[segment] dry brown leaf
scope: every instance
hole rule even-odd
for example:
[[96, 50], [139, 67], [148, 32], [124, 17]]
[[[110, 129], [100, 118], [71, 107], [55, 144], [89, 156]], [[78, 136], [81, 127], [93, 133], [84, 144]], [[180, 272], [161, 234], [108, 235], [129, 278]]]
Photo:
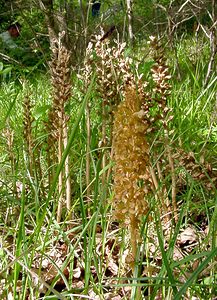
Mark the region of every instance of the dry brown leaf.
[[178, 242], [179, 240], [179, 245], [186, 245], [191, 244], [197, 242], [197, 236], [194, 229], [190, 227], [187, 227], [179, 236]]
[[113, 261], [115, 260], [111, 259], [108, 264], [108, 270], [113, 274], [111, 275], [117, 276], [118, 274], [118, 265]]
[[105, 294], [104, 295], [104, 299], [107, 300], [121, 300], [121, 296], [119, 295], [114, 296], [112, 293], [107, 293]]
[[81, 269], [82, 268], [78, 267], [77, 268], [73, 270], [73, 277], [76, 278], [80, 278], [81, 274]]
[[174, 249], [173, 256], [173, 260], [177, 261], [183, 259], [184, 255], [183, 255], [181, 250], [179, 248], [175, 247]]

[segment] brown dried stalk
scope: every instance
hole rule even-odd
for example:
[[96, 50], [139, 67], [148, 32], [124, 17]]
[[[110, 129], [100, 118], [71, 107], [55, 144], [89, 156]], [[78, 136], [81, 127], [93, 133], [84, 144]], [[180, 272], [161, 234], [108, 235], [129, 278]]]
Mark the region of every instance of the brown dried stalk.
[[[91, 166], [90, 164], [91, 158], [90, 153], [91, 149], [90, 145], [91, 141], [91, 128], [90, 111], [91, 113], [90, 107], [90, 103], [87, 102], [86, 109], [86, 128], [87, 132], [86, 147], [86, 197], [88, 201], [90, 200], [91, 196], [91, 192], [90, 181], [91, 183], [90, 174], [90, 170]], [[82, 91], [85, 95], [86, 94], [93, 74], [93, 44], [89, 43], [87, 48], [86, 50], [86, 54], [84, 62], [84, 67], [82, 71], [82, 75], [77, 76], [83, 81], [83, 86]]]
[[[161, 208], [161, 215], [165, 214], [168, 222], [168, 208], [169, 210], [168, 199], [165, 188], [160, 185], [159, 180], [162, 176], [159, 168], [159, 178], [157, 178], [157, 173], [152, 166], [151, 160], [156, 156], [159, 156], [158, 144], [166, 147], [172, 174], [173, 192], [173, 203], [175, 215], [176, 215], [176, 207], [174, 202], [175, 196], [175, 171], [169, 147], [168, 136], [167, 134], [163, 140], [155, 141], [157, 132], [163, 127], [166, 132], [168, 123], [170, 119], [167, 115], [169, 110], [166, 106], [166, 100], [170, 90], [170, 86], [167, 81], [170, 77], [163, 55], [162, 51], [155, 38], [151, 38], [151, 45], [156, 52], [154, 57], [156, 62], [152, 70], [153, 74], [153, 78], [156, 84], [151, 96], [143, 90], [148, 85], [140, 80], [136, 82], [133, 76], [129, 76], [128, 82], [125, 95], [125, 100], [119, 104], [117, 109], [114, 114], [113, 141], [113, 147], [115, 164], [114, 173], [114, 208], [116, 218], [124, 223], [130, 229], [133, 259], [135, 259], [137, 244], [139, 240], [139, 230], [140, 218], [146, 214], [148, 209], [147, 198], [154, 192], [155, 196]], [[150, 148], [153, 143], [154, 147]]]
[[[58, 151], [57, 155], [58, 159], [58, 163], [61, 163], [62, 155], [67, 143], [67, 135], [68, 137], [67, 126], [68, 118], [65, 113], [65, 104], [69, 101], [71, 94], [71, 71], [69, 67], [70, 59], [70, 54], [66, 48], [61, 44], [61, 35], [58, 42], [57, 40], [52, 49], [53, 55], [52, 60], [50, 64], [52, 83], [53, 89], [53, 102], [52, 109], [49, 115], [49, 122], [51, 130], [51, 136], [54, 141], [55, 139], [58, 146]], [[58, 189], [59, 193], [59, 197], [57, 215], [57, 222], [60, 222], [62, 213], [62, 207], [65, 202], [68, 213], [71, 209], [71, 187], [69, 169], [69, 157], [65, 161], [65, 169], [60, 171], [59, 178]], [[64, 201], [64, 187], [63, 185], [65, 176], [66, 188], [65, 192], [66, 196], [66, 201]]]
[[[96, 36], [96, 40], [95, 49], [97, 57], [96, 65], [97, 81], [97, 86], [98, 92], [102, 100], [102, 131], [101, 146], [103, 150], [102, 153], [102, 169], [105, 169], [109, 156], [111, 156], [106, 149], [110, 147], [112, 143], [112, 135], [113, 113], [120, 101], [123, 96], [124, 87], [126, 82], [130, 81], [132, 75], [130, 69], [130, 64], [129, 59], [124, 57], [125, 43], [121, 44], [117, 42], [115, 46], [110, 46], [110, 41], [111, 40], [107, 39], [101, 42], [103, 36]], [[111, 171], [110, 168], [108, 171], [103, 173], [102, 182], [104, 185], [107, 179]], [[110, 135], [107, 133], [110, 132]]]
[[[160, 109], [159, 113], [160, 113], [159, 117], [161, 122], [158, 124], [162, 124], [164, 129], [164, 137], [162, 142], [164, 145], [168, 157], [168, 161], [170, 168], [171, 177], [172, 185], [172, 213], [174, 214], [174, 218], [177, 223], [178, 219], [176, 199], [176, 177], [173, 159], [172, 155], [171, 150], [169, 135], [168, 123], [172, 118], [170, 114], [170, 109], [166, 105], [167, 98], [170, 94], [171, 87], [168, 82], [172, 76], [169, 73], [169, 69], [166, 64], [166, 60], [164, 54], [164, 50], [155, 37], [150, 37], [150, 45], [154, 51], [153, 56], [154, 56], [155, 64], [152, 69], [152, 74], [155, 85], [154, 91], [155, 95], [154, 98]], [[167, 202], [166, 207], [164, 205], [164, 211], [166, 209], [165, 214], [166, 212], [166, 221], [168, 221], [168, 217], [171, 216], [170, 211], [170, 204], [166, 196]], [[165, 191], [163, 194], [165, 195]]]
[[[83, 80], [85, 89], [87, 89], [94, 70], [96, 71], [96, 85], [99, 96], [102, 100], [102, 107], [101, 111], [102, 117], [101, 138], [100, 145], [102, 149], [102, 169], [105, 170], [110, 154], [108, 150], [112, 143], [112, 135], [113, 113], [117, 105], [123, 96], [124, 86], [125, 83], [130, 81], [132, 76], [129, 65], [130, 65], [129, 59], [124, 57], [124, 52], [125, 44], [119, 44], [117, 41], [115, 46], [111, 46], [109, 39], [103, 39], [104, 33], [102, 31], [102, 35], [96, 36], [94, 42], [90, 42], [87, 48], [85, 63], [82, 76], [78, 76]], [[89, 178], [90, 160], [89, 156], [90, 128], [90, 121], [88, 117], [90, 112], [88, 103], [86, 110], [87, 120], [87, 144], [86, 167], [87, 198], [89, 195], [89, 185], [90, 181]], [[102, 178], [103, 185], [106, 181], [106, 177], [108, 178], [112, 170], [108, 168], [108, 171], [103, 173]]]
[[30, 174], [31, 177], [33, 177], [34, 160], [33, 155], [33, 151], [34, 145], [32, 133], [32, 127], [33, 119], [31, 111], [31, 106], [30, 99], [29, 95], [26, 95], [24, 99], [23, 107], [24, 111], [23, 116], [23, 133], [24, 139], [26, 146], [26, 152], [28, 160], [28, 167]]

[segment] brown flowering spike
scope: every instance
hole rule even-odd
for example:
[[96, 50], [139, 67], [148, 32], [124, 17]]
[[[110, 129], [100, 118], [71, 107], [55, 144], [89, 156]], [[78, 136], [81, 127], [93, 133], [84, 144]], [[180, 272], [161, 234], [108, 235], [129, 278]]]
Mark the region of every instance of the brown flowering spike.
[[[53, 54], [52, 60], [50, 64], [51, 76], [53, 91], [53, 104], [48, 116], [49, 118], [47, 126], [47, 129], [50, 129], [48, 141], [48, 146], [52, 151], [56, 150], [54, 146], [56, 143], [58, 151], [56, 154], [58, 164], [61, 161], [63, 152], [67, 144], [68, 133], [67, 132], [67, 123], [69, 119], [65, 112], [65, 105], [70, 100], [72, 84], [71, 81], [70, 56], [69, 52], [63, 45], [61, 41], [64, 33], [63, 33], [56, 42], [51, 50]], [[69, 158], [67, 157], [65, 161], [65, 175], [62, 170], [59, 175], [59, 182], [58, 186], [59, 192], [59, 196], [57, 216], [58, 223], [61, 219], [62, 208], [64, 201], [69, 212], [71, 208], [71, 200], [69, 168]], [[52, 161], [52, 158], [54, 158], [53, 153], [48, 154], [48, 163], [54, 165], [56, 161]], [[63, 185], [65, 179], [66, 181], [66, 191], [63, 191]], [[65, 195], [66, 200], [63, 199]]]
[[56, 144], [60, 134], [63, 128], [66, 124], [66, 118], [64, 110], [65, 105], [69, 99], [71, 95], [71, 86], [72, 88], [71, 79], [71, 71], [69, 67], [70, 54], [67, 49], [63, 46], [61, 42], [59, 41], [52, 50], [53, 55], [52, 60], [50, 64], [51, 77], [53, 90], [53, 101], [51, 110], [49, 111], [47, 127], [49, 131], [49, 139], [48, 148], [53, 145]]
[[171, 75], [170, 75], [168, 66], [166, 64], [166, 60], [164, 54], [164, 49], [159, 43], [156, 37], [151, 36], [150, 39], [149, 43], [152, 49], [153, 53], [153, 58], [155, 62], [155, 63], [151, 70], [152, 72], [152, 76], [155, 83], [155, 87], [153, 91], [156, 95], [153, 97], [157, 104], [159, 108], [159, 117], [165, 121], [166, 115], [169, 110], [166, 106], [167, 95], [168, 96], [169, 96], [171, 91], [171, 86], [169, 83], [170, 78], [171, 80]]
[[53, 109], [57, 111], [57, 116], [59, 116], [65, 103], [67, 102], [71, 95], [71, 71], [69, 67], [70, 54], [66, 48], [60, 43], [61, 44], [57, 44], [57, 47], [52, 49], [53, 55], [52, 60], [50, 64], [51, 75], [53, 90]]
[[[78, 75], [83, 81], [83, 92], [85, 93], [90, 82], [94, 69], [96, 72], [96, 86], [98, 94], [102, 101], [101, 111], [102, 117], [101, 137], [100, 146], [102, 149], [102, 169], [106, 167], [108, 158], [110, 155], [109, 151], [104, 149], [111, 146], [112, 142], [112, 137], [113, 113], [124, 95], [125, 89], [125, 85], [136, 86], [136, 81], [130, 69], [130, 59], [125, 57], [124, 52], [126, 44], [115, 41], [114, 42], [112, 47], [110, 41], [106, 37], [103, 31], [101, 35], [94, 37], [94, 41], [90, 42], [86, 50], [86, 55], [82, 75]], [[88, 119], [90, 111], [90, 107], [88, 104], [86, 109], [87, 121], [87, 135], [89, 138], [90, 126]], [[87, 188], [89, 184], [89, 161], [88, 153], [87, 156], [87, 166], [86, 170]], [[102, 176], [102, 182], [105, 183], [106, 178], [108, 178], [111, 171], [109, 168], [108, 173], [104, 172]], [[88, 150], [89, 140], [87, 140], [87, 152], [91, 152]]]
[[[114, 41], [115, 46], [111, 46], [109, 38], [102, 41], [101, 40], [104, 34], [103, 31], [101, 36], [95, 36], [95, 45], [94, 49], [95, 53], [95, 59], [96, 81], [97, 91], [99, 96], [102, 100], [101, 112], [102, 116], [101, 137], [100, 146], [102, 150], [102, 169], [105, 169], [111, 154], [107, 149], [111, 146], [112, 142], [112, 130], [111, 130], [113, 123], [113, 113], [120, 102], [123, 96], [125, 88], [126, 83], [130, 84], [131, 82], [135, 82], [134, 77], [130, 69], [130, 59], [125, 57], [124, 52], [126, 43], [121, 43]], [[111, 170], [109, 168], [107, 172], [103, 172], [102, 177], [102, 182], [104, 186], [106, 180], [109, 176]]]
[[126, 43], [119, 44], [117, 41], [115, 46], [111, 46], [109, 40], [103, 43], [100, 42], [100, 36], [96, 36], [97, 41], [95, 45], [95, 49], [97, 57], [96, 65], [97, 81], [98, 91], [103, 100], [107, 106], [110, 106], [111, 110], [113, 110], [112, 106], [115, 106], [119, 103], [124, 89], [125, 83], [134, 82], [133, 76], [130, 70], [130, 62], [129, 58], [125, 58], [124, 53]]
[[139, 239], [139, 225], [141, 217], [147, 213], [148, 205], [145, 198], [150, 191], [151, 190], [152, 182], [149, 171], [149, 167], [150, 163], [149, 158], [149, 147], [146, 138], [147, 126], [143, 121], [140, 113], [142, 102], [142, 97], [139, 96], [135, 89], [129, 88], [126, 92], [125, 101], [120, 103], [115, 114], [113, 132], [113, 145], [115, 165], [114, 174], [114, 205], [115, 215], [124, 225], [128, 225], [130, 229], [133, 254], [135, 258], [135, 254], [136, 244]]
[[33, 117], [32, 116], [31, 109], [31, 105], [29, 96], [26, 96], [24, 99], [23, 107], [24, 109], [24, 120], [23, 118], [24, 131], [23, 135], [27, 145], [27, 152], [30, 153], [32, 152], [33, 148], [32, 128]]
[[176, 179], [175, 168], [172, 153], [171, 141], [170, 137], [170, 133], [168, 125], [172, 119], [171, 110], [167, 106], [167, 98], [170, 94], [171, 90], [171, 86], [169, 83], [171, 76], [169, 73], [169, 69], [166, 63], [166, 59], [164, 55], [164, 49], [160, 44], [156, 37], [151, 36], [149, 43], [152, 49], [154, 59], [155, 63], [152, 69], [152, 77], [155, 84], [152, 95], [153, 103], [152, 114], [152, 131], [160, 130], [163, 129], [162, 135], [158, 140], [155, 147], [155, 156], [159, 150], [158, 156], [162, 154], [162, 149], [165, 149], [165, 154], [163, 158], [164, 163], [160, 166], [158, 161], [158, 176], [162, 181], [161, 167], [163, 171], [166, 163], [169, 167], [170, 171], [172, 191], [171, 192], [171, 204], [167, 196], [168, 192], [166, 187], [163, 187], [162, 191], [162, 195], [161, 199], [163, 210], [161, 210], [161, 214], [165, 214], [165, 219], [166, 223], [171, 217], [173, 215], [176, 222], [178, 219], [176, 199]]
[[[120, 103], [115, 114], [113, 132], [113, 147], [115, 164], [114, 175], [114, 207], [116, 217], [125, 224], [129, 225], [131, 236], [131, 241], [134, 258], [135, 254], [136, 243], [139, 239], [139, 231], [140, 218], [146, 214], [148, 209], [147, 199], [151, 191], [159, 198], [161, 214], [167, 213], [167, 204], [164, 203], [165, 199], [163, 190], [160, 190], [160, 174], [156, 177], [157, 171], [150, 165], [156, 154], [158, 156], [158, 145], [165, 144], [165, 140], [155, 142], [156, 137], [153, 133], [161, 129], [162, 125], [166, 129], [168, 120], [167, 115], [169, 111], [166, 106], [166, 97], [169, 93], [170, 87], [168, 83], [169, 76], [168, 71], [161, 49], [154, 38], [151, 43], [154, 53], [155, 64], [152, 71], [155, 84], [154, 90], [150, 94], [143, 92], [147, 84], [142, 82], [141, 78], [136, 82], [132, 74], [129, 81], [125, 81], [126, 92], [125, 93], [125, 101]], [[154, 148], [150, 151], [149, 145], [153, 144], [155, 140]]]

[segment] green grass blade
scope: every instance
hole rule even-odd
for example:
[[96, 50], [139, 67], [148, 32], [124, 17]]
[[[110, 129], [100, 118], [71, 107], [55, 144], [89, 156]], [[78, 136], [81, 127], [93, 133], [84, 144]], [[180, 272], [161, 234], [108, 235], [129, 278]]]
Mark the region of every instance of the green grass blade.
[[213, 249], [204, 261], [198, 267], [193, 273], [183, 286], [181, 288], [177, 294], [175, 295], [174, 300], [180, 300], [182, 297], [186, 292], [188, 288], [189, 287], [190, 287], [193, 282], [197, 277], [205, 268], [208, 264], [217, 254], [217, 248]]
[[[16, 257], [19, 257], [21, 253], [22, 247], [22, 243], [24, 238], [25, 232], [24, 227], [24, 223], [25, 205], [25, 181], [23, 184], [24, 187], [22, 192], [21, 203], [21, 208], [19, 220], [19, 227], [16, 244]], [[16, 286], [18, 278], [20, 273], [21, 267], [18, 261], [15, 263], [14, 272], [14, 295], [16, 295]]]
[[46, 216], [47, 208], [49, 203], [56, 188], [56, 187], [58, 180], [59, 175], [64, 165], [64, 163], [67, 157], [75, 137], [76, 137], [76, 132], [83, 114], [85, 110], [86, 104], [88, 100], [90, 97], [92, 88], [95, 80], [95, 76], [93, 76], [87, 92], [84, 98], [83, 102], [79, 111], [74, 125], [68, 140], [68, 143], [63, 153], [63, 155], [60, 163], [58, 166], [52, 185], [49, 191], [49, 193], [44, 206], [44, 210], [42, 215], [38, 223], [38, 225], [36, 231], [35, 230], [36, 237], [39, 235], [40, 229]]

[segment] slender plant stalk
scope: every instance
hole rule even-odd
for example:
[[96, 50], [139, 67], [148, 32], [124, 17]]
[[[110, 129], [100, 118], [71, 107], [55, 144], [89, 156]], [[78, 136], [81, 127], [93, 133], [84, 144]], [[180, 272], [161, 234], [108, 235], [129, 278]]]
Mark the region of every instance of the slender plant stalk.
[[23, 120], [24, 126], [24, 139], [26, 143], [26, 150], [27, 158], [28, 168], [31, 178], [34, 176], [33, 171], [35, 165], [34, 162], [33, 151], [34, 141], [33, 143], [32, 128], [33, 118], [31, 112], [31, 106], [30, 99], [29, 95], [26, 95], [23, 106], [24, 106], [24, 122]]
[[[68, 154], [65, 161], [65, 169], [66, 187], [66, 207], [68, 212], [72, 211], [71, 210], [71, 186], [70, 169], [70, 159]], [[68, 131], [66, 125], [66, 123], [63, 129], [64, 141], [64, 150], [66, 149], [68, 141], [68, 135], [67, 137]]]
[[133, 42], [133, 25], [132, 27], [133, 18], [131, 17], [133, 17], [132, 13], [133, 15], [132, 5], [133, 1], [129, 0], [126, 0], [127, 10], [128, 26], [128, 30], [129, 38], [131, 45]]
[[91, 131], [90, 114], [90, 107], [89, 103], [87, 103], [86, 108], [86, 129], [87, 133], [86, 146], [86, 193], [87, 201], [91, 200], [90, 199], [90, 163], [90, 153], [91, 149], [90, 145], [91, 141]]
[[[58, 184], [58, 200], [57, 217], [57, 222], [59, 223], [61, 219], [63, 203], [64, 203], [63, 196], [63, 169], [62, 169], [59, 175]], [[62, 158], [63, 148], [62, 150], [63, 144], [63, 115], [62, 113], [59, 119], [59, 130], [58, 147], [58, 164], [60, 164]]]
[[107, 164], [107, 158], [106, 160], [107, 150], [105, 149], [106, 147], [106, 136], [107, 138], [106, 131], [107, 125], [106, 112], [105, 101], [102, 101], [102, 168], [103, 172], [102, 177], [102, 184], [104, 188], [106, 181], [106, 173], [105, 169]]
[[[67, 129], [67, 123], [69, 119], [66, 115], [65, 110], [65, 104], [69, 101], [71, 94], [71, 69], [69, 68], [70, 58], [70, 54], [68, 50], [64, 47], [61, 41], [65, 33], [59, 34], [59, 40], [55, 42], [52, 49], [53, 57], [50, 66], [52, 78], [53, 92], [53, 105], [51, 110], [49, 114], [49, 120], [48, 124], [51, 129], [51, 133], [50, 137], [53, 142], [57, 141], [57, 162], [59, 166], [63, 158], [62, 157], [64, 152], [67, 147], [67, 138], [68, 134]], [[57, 218], [57, 222], [60, 222], [62, 213], [62, 208], [64, 204], [67, 209], [71, 210], [71, 192], [69, 170], [69, 160], [68, 155], [65, 160], [64, 165], [60, 171], [58, 181], [58, 199]], [[64, 186], [64, 180], [67, 183]], [[52, 157], [50, 155], [49, 159]]]
[[178, 212], [176, 200], [176, 177], [174, 163], [171, 151], [171, 149], [170, 145], [166, 143], [166, 150], [168, 155], [168, 159], [171, 173], [172, 195], [172, 210], [174, 215], [174, 219], [177, 224], [178, 221]]
[[[90, 181], [91, 173], [91, 154], [90, 156], [91, 148], [91, 144], [90, 146], [91, 140], [91, 122], [90, 118], [91, 108], [90, 102], [88, 101], [85, 108], [86, 114], [86, 198], [88, 202], [90, 201], [91, 193]], [[85, 96], [87, 92], [92, 79], [93, 73], [93, 57], [92, 53], [93, 49], [93, 45], [90, 41], [86, 50], [86, 54], [84, 62], [84, 67], [80, 76], [83, 82], [83, 85], [81, 89]], [[85, 19], [84, 21], [84, 27], [85, 25]], [[88, 208], [88, 212], [89, 214], [89, 210]], [[88, 8], [89, 10], [89, 5]]]
[[[160, 188], [159, 182], [156, 175], [154, 170], [152, 166], [149, 167], [151, 168], [149, 168], [153, 183], [153, 191], [155, 195], [155, 197], [158, 203], [160, 211], [161, 211], [161, 215], [163, 216], [163, 215], [166, 211], [166, 216], [165, 214], [164, 219], [166, 223], [169, 222], [170, 218], [169, 214], [167, 213], [168, 209], [168, 206], [166, 205], [166, 201], [168, 198], [166, 194], [161, 187]], [[161, 179], [160, 181], [162, 182]]]

